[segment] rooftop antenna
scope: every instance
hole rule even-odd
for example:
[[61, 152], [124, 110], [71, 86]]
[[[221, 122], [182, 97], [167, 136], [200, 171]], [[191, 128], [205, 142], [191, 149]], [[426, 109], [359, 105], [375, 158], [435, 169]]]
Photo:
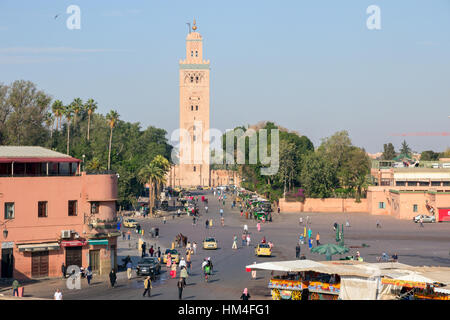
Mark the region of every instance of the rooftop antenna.
[[191, 33], [191, 25], [189, 22], [185, 24], [189, 25], [188, 26], [188, 33]]

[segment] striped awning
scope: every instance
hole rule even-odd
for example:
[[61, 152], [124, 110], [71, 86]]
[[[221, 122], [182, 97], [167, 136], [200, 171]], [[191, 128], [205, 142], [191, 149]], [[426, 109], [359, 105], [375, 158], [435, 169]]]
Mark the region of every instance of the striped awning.
[[47, 243], [27, 244], [18, 244], [17, 246], [20, 252], [33, 252], [42, 251], [55, 250], [59, 250], [61, 245], [57, 242], [53, 242], [51, 243]]

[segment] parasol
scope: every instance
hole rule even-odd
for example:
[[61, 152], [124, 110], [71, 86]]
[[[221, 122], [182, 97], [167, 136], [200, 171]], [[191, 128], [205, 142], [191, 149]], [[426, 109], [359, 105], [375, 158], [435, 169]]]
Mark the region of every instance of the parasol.
[[347, 247], [333, 244], [324, 244], [311, 249], [311, 252], [315, 253], [324, 254], [326, 255], [326, 260], [331, 260], [332, 255], [338, 254], [342, 254], [348, 252], [349, 250]]

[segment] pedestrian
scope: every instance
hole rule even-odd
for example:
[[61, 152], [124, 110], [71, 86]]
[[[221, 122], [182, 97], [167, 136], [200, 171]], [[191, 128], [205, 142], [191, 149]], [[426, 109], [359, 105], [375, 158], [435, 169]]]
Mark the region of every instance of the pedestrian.
[[209, 224], [209, 220], [207, 219], [206, 218], [205, 224], [205, 228], [208, 229]]
[[131, 236], [131, 232], [129, 229], [127, 233], [128, 239], [129, 241]]
[[196, 242], [193, 243], [193, 248], [194, 254], [196, 254], [197, 246]]
[[248, 300], [249, 300], [250, 296], [249, 292], [248, 294], [248, 290], [249, 289], [245, 288], [242, 295], [241, 295], [240, 299], [245, 300], [243, 301]]
[[261, 225], [259, 221], [257, 224], [257, 229], [259, 233], [261, 230]]
[[175, 261], [173, 261], [171, 268], [170, 274], [172, 278], [172, 279], [176, 278], [177, 269], [177, 265]]
[[185, 286], [185, 283], [181, 277], [177, 283], [178, 290], [179, 296], [179, 300], [183, 299], [182, 298], [182, 293]]
[[222, 207], [219, 211], [221, 218], [223, 215], [223, 210]]
[[346, 220], [346, 227], [350, 227], [350, 224], [348, 220]]
[[376, 226], [377, 228], [381, 228], [381, 222], [380, 224], [379, 220], [376, 221]]
[[188, 277], [188, 273], [186, 269], [186, 267], [182, 267], [180, 270], [180, 278], [183, 279], [184, 284], [186, 285], [186, 280]]
[[125, 233], [126, 232], [122, 231], [122, 239], [125, 240]]
[[179, 265], [181, 271], [181, 268], [186, 267], [186, 261], [183, 256], [180, 260]]
[[247, 234], [247, 240], [246, 238], [247, 242], [247, 246], [251, 245], [250, 244], [250, 239], [251, 241], [250, 236], [251, 235]]
[[300, 217], [299, 220], [299, 225], [302, 225], [303, 221], [302, 217]]
[[298, 259], [300, 254], [301, 248], [299, 244], [297, 244], [296, 248], [295, 252], [296, 250], [296, 258]]
[[210, 219], [209, 222], [209, 227], [212, 228], [213, 224], [213, 219]]
[[66, 275], [67, 269], [64, 263], [62, 263], [61, 270], [63, 278], [64, 280], [66, 277]]
[[221, 220], [221, 224], [223, 228], [224, 226], [224, 219], [222, 216]]
[[302, 233], [299, 238], [299, 240], [300, 244], [304, 244], [304, 237]]
[[237, 237], [238, 236], [234, 235], [233, 240], [232, 249], [237, 249]]
[[144, 296], [145, 296], [147, 292], [148, 293], [148, 297], [151, 297], [151, 290], [152, 288], [151, 277], [149, 276], [148, 275], [144, 281], [144, 287], [145, 289], [143, 295]]
[[193, 218], [192, 225], [195, 226], [196, 222], [196, 218], [194, 215]]
[[54, 294], [54, 300], [63, 300], [62, 293], [59, 288], [57, 288], [55, 293]]
[[132, 277], [132, 264], [130, 259], [126, 265], [127, 271], [127, 275], [129, 281]]
[[146, 242], [143, 242], [141, 246], [142, 254], [142, 258], [145, 257], [146, 253]]
[[172, 264], [172, 261], [170, 253], [167, 255], [167, 259], [166, 266], [168, 270], [171, 266]]
[[313, 248], [312, 247], [312, 239], [310, 238], [308, 239], [309, 249]]
[[161, 256], [161, 251], [159, 246], [158, 249], [156, 253], [158, 258], [162, 257]]
[[166, 217], [164, 215], [163, 220], [163, 224], [166, 224]]
[[18, 298], [19, 294], [18, 289], [20, 286], [19, 282], [17, 282], [19, 281], [15, 279], [12, 284], [13, 292], [13, 296], [17, 296]]
[[245, 246], [246, 238], [245, 234], [243, 232], [242, 237], [242, 246]]
[[316, 245], [319, 246], [320, 244], [320, 235], [321, 234], [317, 233], [316, 238]]
[[310, 227], [308, 230], [308, 238], [312, 238], [312, 232]]
[[181, 213], [181, 211], [179, 208], [177, 211], [177, 217], [180, 217]]
[[113, 268], [109, 274], [110, 283], [112, 288], [114, 288], [114, 286], [116, 282], [117, 277], [115, 272]]
[[89, 266], [87, 267], [86, 276], [88, 284], [89, 286], [92, 279], [93, 274], [92, 271], [91, 266]]
[[420, 227], [424, 227], [423, 222], [423, 218], [421, 217], [419, 221], [420, 225]]
[[[252, 280], [256, 280], [256, 269], [252, 269], [251, 274]], [[256, 261], [253, 263], [256, 264]]]
[[246, 223], [244, 226], [244, 233], [248, 233], [248, 226]]
[[186, 269], [188, 274], [190, 274], [191, 266], [191, 254], [189, 253], [186, 257]]
[[151, 257], [153, 257], [154, 251], [153, 244], [149, 250], [149, 253]]

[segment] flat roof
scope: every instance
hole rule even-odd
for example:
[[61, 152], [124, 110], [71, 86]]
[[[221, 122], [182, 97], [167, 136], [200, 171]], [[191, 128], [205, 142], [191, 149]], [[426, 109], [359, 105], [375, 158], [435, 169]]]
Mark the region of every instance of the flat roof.
[[15, 161], [19, 162], [23, 161], [24, 162], [80, 162], [81, 160], [77, 159], [65, 154], [41, 147], [37, 146], [0, 146], [0, 162], [11, 162]]

